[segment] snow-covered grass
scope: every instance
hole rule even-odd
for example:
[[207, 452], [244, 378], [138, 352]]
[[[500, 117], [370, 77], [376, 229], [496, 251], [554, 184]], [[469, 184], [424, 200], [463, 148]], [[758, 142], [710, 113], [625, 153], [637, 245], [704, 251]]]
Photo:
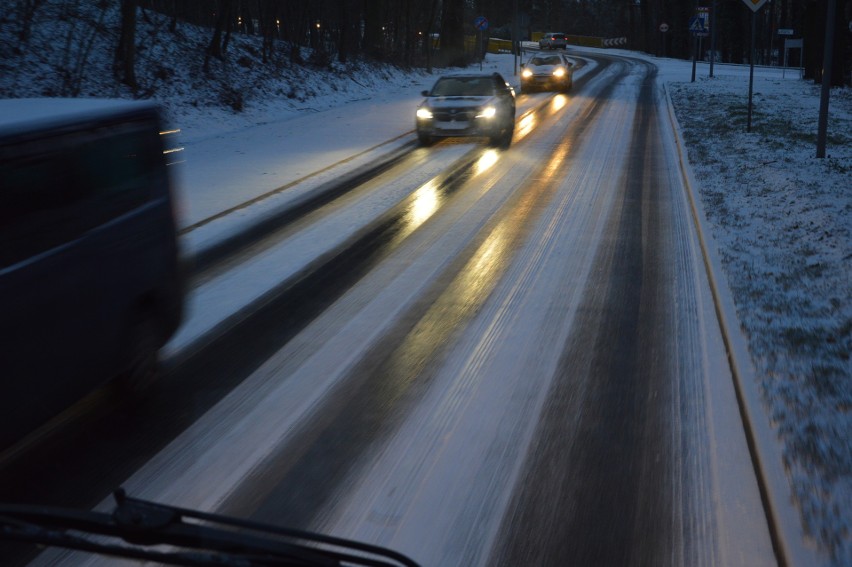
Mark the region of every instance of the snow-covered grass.
[[[649, 58], [660, 67], [659, 80], [666, 83], [682, 129], [690, 161], [747, 340], [767, 409], [782, 438], [789, 478], [807, 530], [837, 565], [852, 565], [852, 233], [852, 93], [847, 89], [833, 89], [830, 99], [827, 159], [815, 159], [819, 87], [796, 78], [763, 72], [756, 74], [752, 133], [746, 133], [748, 69], [717, 65], [715, 77], [689, 82], [688, 62]], [[168, 20], [150, 11], [139, 17], [137, 74], [141, 88], [135, 93], [113, 79], [112, 57], [118, 30], [118, 2], [47, 2], [38, 12], [32, 36], [26, 44], [17, 39], [18, 23], [10, 1], [0, 4], [0, 97], [53, 96], [144, 97], [159, 101], [197, 155], [225, 142], [218, 139], [227, 133], [229, 143], [269, 143], [269, 135], [247, 135], [262, 130], [264, 124], [281, 123], [359, 100], [379, 99], [378, 94], [406, 90], [428, 78], [422, 70], [407, 70], [365, 62], [292, 65], [280, 51], [274, 63], [262, 64], [259, 38], [234, 36], [225, 61], [213, 60], [209, 74], [203, 71], [203, 52], [211, 33], [181, 23], [174, 34], [168, 31]], [[334, 136], [351, 136], [353, 149], [364, 132], [339, 127]], [[220, 154], [236, 160], [235, 151]]]
[[722, 76], [668, 85], [706, 212], [720, 253], [766, 404], [783, 440], [784, 457], [807, 532], [830, 551], [836, 564], [852, 564], [852, 361], [852, 103], [852, 90], [835, 88], [831, 93], [826, 158], [816, 159], [820, 88], [809, 81], [770, 79], [756, 79], [751, 133], [747, 133], [747, 81], [741, 77]]

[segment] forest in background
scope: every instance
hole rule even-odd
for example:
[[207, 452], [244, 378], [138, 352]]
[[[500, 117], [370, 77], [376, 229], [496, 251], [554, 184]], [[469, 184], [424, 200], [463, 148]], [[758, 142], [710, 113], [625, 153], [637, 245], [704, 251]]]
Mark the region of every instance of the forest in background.
[[[570, 35], [627, 39], [624, 47], [659, 56], [690, 59], [695, 51], [701, 60], [709, 56], [710, 40], [705, 38], [698, 44], [687, 25], [699, 5], [715, 6], [716, 61], [746, 64], [750, 59], [752, 11], [740, 0], [262, 0], [6, 0], [0, 8], [0, 24], [14, 29], [17, 45], [5, 46], [10, 53], [27, 51], [32, 28], [39, 18], [88, 19], [88, 26], [76, 26], [76, 37], [55, 38], [70, 48], [72, 43], [85, 49], [87, 34], [105, 32], [114, 33], [113, 72], [116, 80], [136, 91], [144, 90], [136, 75], [137, 53], [146, 47], [140, 42], [165, 41], [184, 24], [209, 28], [209, 38], [190, 55], [203, 58], [203, 72], [211, 73], [211, 61], [226, 61], [234, 36], [252, 36], [260, 39], [258, 55], [263, 64], [328, 66], [334, 61], [341, 63], [360, 58], [405, 67], [433, 68], [468, 64], [479, 56], [464, 37], [475, 35], [474, 19], [481, 15], [489, 20], [488, 37], [530, 39], [534, 32], [560, 31]], [[806, 78], [821, 80], [827, 0], [769, 0], [755, 16], [755, 64], [776, 65], [783, 63], [785, 38], [803, 38], [805, 49], [791, 51], [791, 65], [803, 64]], [[836, 85], [848, 84], [852, 49], [852, 0], [836, 0], [834, 61], [831, 81]], [[153, 21], [153, 13], [166, 18], [169, 24], [157, 26], [159, 38], [137, 36], [138, 20]], [[82, 73], [82, 69], [70, 68], [65, 73]], [[792, 35], [781, 35], [778, 30], [792, 30]], [[667, 32], [659, 31], [662, 23], [668, 24]], [[118, 10], [119, 19], [108, 17]]]

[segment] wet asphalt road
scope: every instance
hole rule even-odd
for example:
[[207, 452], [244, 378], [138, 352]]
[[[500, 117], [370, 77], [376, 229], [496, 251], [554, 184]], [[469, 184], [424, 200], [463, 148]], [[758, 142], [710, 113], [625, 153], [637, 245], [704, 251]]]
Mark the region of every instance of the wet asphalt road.
[[[633, 60], [597, 56], [595, 71], [586, 74], [569, 95], [536, 95], [547, 104], [518, 123], [515, 142], [507, 152], [472, 148], [468, 166], [419, 187], [310, 272], [278, 289], [276, 295], [192, 357], [179, 361], [144, 401], [130, 403], [106, 389], [93, 396], [70, 422], [0, 469], [0, 499], [93, 507], [119, 484], [143, 488], [151, 498], [224, 513], [366, 540], [398, 549], [426, 565], [719, 565], [732, 558], [728, 537], [739, 529], [719, 507], [718, 440], [709, 424], [708, 381], [723, 380], [724, 356], [714, 321], [706, 318], [709, 299], [675, 159], [663, 142], [665, 123], [652, 65]], [[756, 563], [772, 564], [765, 533], [757, 529]], [[763, 520], [762, 509], [750, 502], [743, 524]], [[267, 248], [297, 229], [290, 223], [262, 245]], [[319, 207], [310, 219], [291, 222], [321, 222], [326, 213]], [[419, 160], [439, 147], [415, 150]], [[242, 468], [251, 447], [254, 461]], [[359, 191], [378, 190], [368, 182]]]

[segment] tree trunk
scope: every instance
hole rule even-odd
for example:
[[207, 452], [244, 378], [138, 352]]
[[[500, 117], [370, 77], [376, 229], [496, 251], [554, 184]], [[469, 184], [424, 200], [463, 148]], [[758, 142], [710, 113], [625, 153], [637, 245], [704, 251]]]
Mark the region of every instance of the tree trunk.
[[119, 40], [115, 55], [115, 68], [120, 80], [135, 90], [138, 88], [135, 72], [135, 38], [136, 22], [137, 0], [122, 0], [121, 5], [121, 27]]
[[346, 63], [349, 57], [350, 53], [356, 49], [357, 27], [358, 18], [356, 18], [357, 11], [352, 5], [350, 0], [338, 0], [338, 22], [339, 27], [338, 44], [337, 48], [338, 52], [338, 61], [342, 63]]
[[439, 0], [432, 0], [430, 7], [430, 10], [427, 23], [426, 35], [424, 43], [424, 47], [425, 51], [427, 72], [431, 74], [433, 70], [432, 66], [433, 42], [432, 36], [433, 34], [433, 28]]
[[384, 2], [376, 1], [368, 1], [364, 3], [364, 51], [370, 56], [378, 59], [382, 58], [384, 49], [384, 31], [382, 27], [384, 12]]
[[19, 4], [19, 19], [21, 27], [19, 33], [19, 40], [25, 44], [29, 41], [31, 33], [32, 25], [36, 11], [39, 9], [44, 0], [21, 0]]
[[464, 0], [444, 0], [441, 20], [440, 43], [440, 50], [443, 64], [451, 66], [462, 66], [466, 63], [464, 53], [463, 21], [464, 17]]
[[223, 59], [222, 48], [222, 36], [226, 21], [231, 10], [231, 0], [220, 0], [218, 3], [218, 11], [212, 39], [207, 49], [203, 68], [204, 72], [209, 72], [209, 62], [211, 56], [221, 60]]

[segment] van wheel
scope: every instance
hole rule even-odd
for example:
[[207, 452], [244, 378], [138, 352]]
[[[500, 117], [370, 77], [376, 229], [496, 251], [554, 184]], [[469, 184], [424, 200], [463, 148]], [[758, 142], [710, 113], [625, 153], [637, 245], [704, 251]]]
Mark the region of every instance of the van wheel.
[[158, 354], [159, 344], [157, 329], [154, 321], [149, 317], [140, 321], [133, 326], [130, 335], [130, 363], [127, 369], [117, 377], [117, 383], [126, 393], [135, 395], [143, 392], [156, 382], [160, 371]]

